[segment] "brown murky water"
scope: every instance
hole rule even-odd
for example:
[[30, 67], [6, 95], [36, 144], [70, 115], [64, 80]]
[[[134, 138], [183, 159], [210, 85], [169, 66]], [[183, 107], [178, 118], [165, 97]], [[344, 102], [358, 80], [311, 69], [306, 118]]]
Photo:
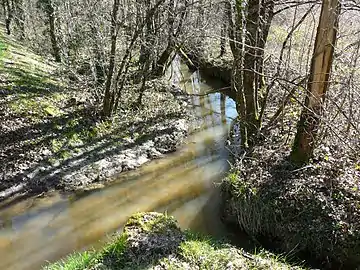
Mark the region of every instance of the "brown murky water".
[[[87, 194], [80, 197], [55, 194], [46, 198], [35, 198], [24, 201], [0, 212], [0, 269], [23, 270], [38, 269], [50, 262], [57, 260], [74, 251], [78, 251], [92, 247], [98, 248], [114, 231], [120, 230], [130, 215], [138, 211], [162, 211], [175, 216], [178, 220], [182, 228], [190, 228], [196, 231], [207, 233], [220, 237], [226, 233], [224, 228], [219, 218], [219, 195], [214, 187], [222, 178], [228, 169], [227, 154], [225, 147], [225, 140], [229, 124], [236, 115], [235, 104], [231, 99], [219, 93], [192, 97], [193, 112], [202, 117], [201, 123], [202, 129], [190, 136], [182, 149], [162, 159], [153, 161], [138, 170], [124, 174], [113, 184], [105, 189]], [[184, 66], [173, 70], [172, 78], [174, 83], [179, 83], [181, 87], [190, 93], [201, 94], [221, 87], [221, 85], [209, 84], [201, 80], [198, 73], [190, 74]]]

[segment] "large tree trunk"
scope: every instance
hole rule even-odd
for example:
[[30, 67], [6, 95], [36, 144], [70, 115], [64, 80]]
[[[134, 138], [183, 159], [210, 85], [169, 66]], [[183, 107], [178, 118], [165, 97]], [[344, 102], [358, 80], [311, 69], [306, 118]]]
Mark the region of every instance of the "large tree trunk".
[[241, 139], [243, 148], [248, 148], [253, 144], [255, 137], [261, 126], [261, 120], [259, 116], [259, 97], [258, 93], [264, 85], [263, 71], [264, 51], [269, 30], [270, 25], [273, 17], [274, 1], [270, 0], [251, 0], [244, 4], [243, 1], [237, 0], [235, 9], [237, 14], [235, 20], [236, 24], [234, 34], [229, 38], [235, 38], [239, 45], [231, 45], [234, 56], [233, 77], [233, 86], [237, 94], [237, 108], [241, 122]]
[[222, 26], [221, 26], [220, 43], [220, 53], [219, 57], [223, 57], [226, 52], [226, 48], [227, 26], [227, 20], [223, 19]]
[[291, 155], [291, 160], [295, 163], [300, 165], [307, 163], [310, 159], [313, 153], [323, 110], [323, 106], [325, 95], [329, 85], [330, 72], [334, 54], [340, 10], [340, 5], [338, 0], [323, 0], [320, 18], [311, 65], [309, 78], [305, 102], [305, 106], [301, 114], [295, 139]]
[[[149, 61], [150, 54], [152, 47], [153, 49], [154, 33], [153, 20], [149, 20], [148, 22], [147, 20], [146, 26], [142, 32], [141, 34], [142, 38], [142, 43], [140, 51], [139, 62], [142, 69], [144, 64], [144, 63], [148, 61]], [[143, 0], [141, 4], [139, 3], [137, 7], [137, 13], [138, 21], [140, 21], [143, 16], [143, 12], [145, 9], [145, 15], [151, 8], [151, 1], [149, 0]]]

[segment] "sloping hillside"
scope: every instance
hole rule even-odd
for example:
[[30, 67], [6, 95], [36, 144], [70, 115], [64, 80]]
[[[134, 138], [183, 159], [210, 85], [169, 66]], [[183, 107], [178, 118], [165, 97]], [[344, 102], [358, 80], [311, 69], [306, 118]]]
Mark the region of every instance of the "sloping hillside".
[[4, 29], [0, 26], [0, 121], [1, 125], [0, 140], [0, 202], [17, 194], [21, 196], [38, 195], [50, 190], [80, 190], [100, 187], [120, 172], [133, 169], [153, 158], [174, 150], [187, 132], [187, 123], [184, 117], [185, 107], [180, 99], [174, 97], [172, 93], [174, 89], [168, 86], [167, 82], [160, 80], [147, 82], [147, 89], [144, 95], [144, 106], [139, 110], [132, 106], [136, 99], [130, 88], [125, 88], [122, 94], [123, 101], [120, 115], [111, 120], [101, 120], [99, 114], [101, 101], [95, 99], [95, 94], [85, 87], [85, 83], [80, 80], [71, 81], [62, 67], [33, 53], [28, 49], [4, 34]]

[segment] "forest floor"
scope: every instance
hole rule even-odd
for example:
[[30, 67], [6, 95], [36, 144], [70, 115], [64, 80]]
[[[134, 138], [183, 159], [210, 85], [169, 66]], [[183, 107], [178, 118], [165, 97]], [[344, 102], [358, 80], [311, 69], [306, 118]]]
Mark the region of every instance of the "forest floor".
[[219, 241], [199, 235], [194, 234], [188, 231], [184, 232], [180, 230], [176, 222], [173, 218], [157, 213], [139, 213], [132, 216], [127, 223], [122, 234], [114, 236], [108, 244], [100, 251], [90, 251], [71, 255], [66, 259], [48, 266], [44, 269], [51, 270], [67, 270], [76, 269], [80, 270], [143, 269], [153, 269], [159, 270], [163, 269], [196, 270], [204, 269], [223, 270], [231, 270], [235, 269], [252, 270], [266, 269], [279, 270], [298, 270], [305, 269], [300, 266], [296, 266], [287, 262], [285, 257], [278, 256], [262, 250], [254, 254]]
[[169, 152], [175, 151], [187, 133], [188, 129], [187, 103], [177, 88], [169, 86], [166, 81], [156, 80], [148, 82], [141, 109], [134, 109], [133, 105], [137, 98], [132, 88], [128, 87], [123, 90], [121, 113], [110, 121], [101, 121], [98, 113], [101, 108], [87, 89], [63, 77], [58, 65], [35, 54], [0, 32], [0, 201], [17, 198], [39, 195], [52, 190], [70, 191], [99, 188], [122, 172], [136, 168], [148, 161]]

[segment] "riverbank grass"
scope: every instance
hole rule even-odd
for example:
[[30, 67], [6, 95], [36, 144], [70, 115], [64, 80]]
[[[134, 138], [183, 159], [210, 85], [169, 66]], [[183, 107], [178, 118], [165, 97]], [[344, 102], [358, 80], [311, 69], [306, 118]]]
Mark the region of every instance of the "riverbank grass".
[[157, 213], [138, 213], [130, 218], [125, 226], [122, 234], [116, 236], [100, 251], [85, 252], [70, 256], [66, 259], [60, 262], [44, 267], [49, 270], [117, 269], [217, 269], [221, 270], [226, 269], [247, 269], [251, 270], [264, 269], [302, 269], [301, 267], [288, 264], [282, 256], [276, 256], [268, 252], [264, 251], [252, 254], [223, 242], [217, 241], [211, 238], [192, 233], [188, 231], [183, 232], [179, 228], [175, 219], [172, 217]]

